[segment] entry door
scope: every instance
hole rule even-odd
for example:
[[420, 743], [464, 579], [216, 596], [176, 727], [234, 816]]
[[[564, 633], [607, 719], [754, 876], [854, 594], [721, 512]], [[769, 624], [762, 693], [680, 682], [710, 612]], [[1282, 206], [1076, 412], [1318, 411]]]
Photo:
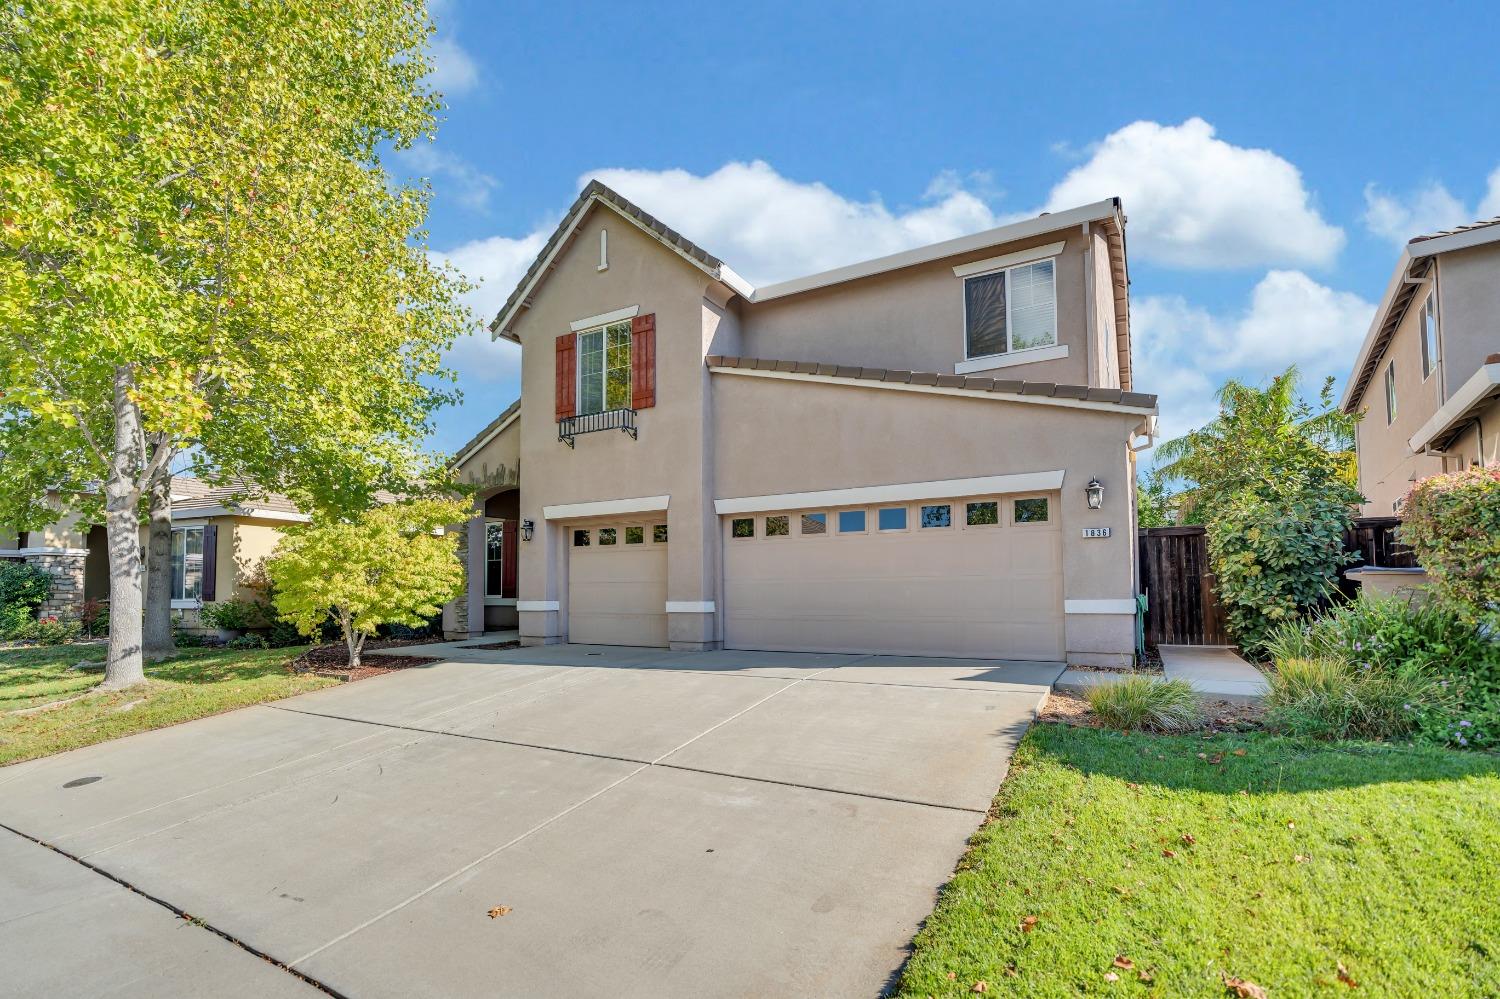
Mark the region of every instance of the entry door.
[[724, 518], [726, 646], [743, 649], [876, 653], [1060, 661], [1064, 658], [1061, 550], [1056, 494], [1033, 496], [968, 497], [886, 506], [802, 511]]
[[599, 525], [573, 525], [568, 529], [569, 559], [568, 590], [568, 640], [573, 643], [663, 647], [669, 644], [665, 609], [667, 586], [667, 545], [665, 525], [619, 523]]

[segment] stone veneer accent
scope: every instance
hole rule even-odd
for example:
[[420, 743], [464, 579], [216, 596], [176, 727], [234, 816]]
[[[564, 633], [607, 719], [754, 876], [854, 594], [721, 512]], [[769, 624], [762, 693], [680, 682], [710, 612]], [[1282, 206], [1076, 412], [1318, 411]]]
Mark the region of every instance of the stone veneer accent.
[[84, 585], [86, 554], [46, 553], [25, 555], [24, 561], [41, 569], [52, 578], [50, 597], [39, 608], [38, 617], [54, 616], [67, 619], [78, 619], [84, 602]]
[[[447, 605], [443, 623], [445, 637], [462, 638], [468, 636], [468, 595], [466, 587], [464, 594]], [[469, 566], [468, 551], [468, 531], [465, 524], [458, 529], [458, 541], [456, 552], [458, 558], [465, 569], [466, 580]]]

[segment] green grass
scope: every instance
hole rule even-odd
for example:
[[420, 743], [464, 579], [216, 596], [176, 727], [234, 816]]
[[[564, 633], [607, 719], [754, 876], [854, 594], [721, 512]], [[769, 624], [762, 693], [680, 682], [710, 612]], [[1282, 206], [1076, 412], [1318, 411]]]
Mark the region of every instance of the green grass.
[[[897, 994], [906, 997], [967, 997], [980, 979], [998, 996], [1225, 996], [1224, 974], [1255, 982], [1272, 996], [1337, 996], [1352, 991], [1337, 978], [1340, 962], [1365, 996], [1495, 996], [1500, 981], [1500, 760], [1494, 756], [1371, 744], [1318, 744], [1268, 735], [1156, 736], [1042, 724], [1025, 736], [990, 815], [920, 934]], [[1111, 963], [1119, 954], [1151, 974], [1149, 983]], [[1037, 917], [1030, 933], [1020, 929], [1027, 916]]]
[[38, 648], [0, 649], [0, 765], [36, 758], [261, 702], [282, 698], [339, 682], [330, 678], [286, 673], [284, 665], [303, 650], [299, 648], [262, 650], [188, 649], [163, 663], [147, 664], [147, 684], [126, 691], [94, 694], [54, 709], [24, 716], [12, 712], [86, 693], [102, 680], [102, 674], [72, 671], [68, 667], [79, 661], [103, 661], [104, 645], [91, 644]]

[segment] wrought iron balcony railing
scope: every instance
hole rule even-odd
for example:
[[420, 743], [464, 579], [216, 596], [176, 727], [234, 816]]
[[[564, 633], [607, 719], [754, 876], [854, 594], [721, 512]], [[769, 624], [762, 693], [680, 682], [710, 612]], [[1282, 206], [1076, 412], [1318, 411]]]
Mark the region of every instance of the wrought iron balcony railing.
[[558, 425], [558, 438], [571, 448], [575, 447], [575, 439], [578, 435], [608, 430], [619, 430], [627, 434], [633, 439], [638, 439], [636, 423], [636, 410], [628, 408], [621, 408], [564, 418]]

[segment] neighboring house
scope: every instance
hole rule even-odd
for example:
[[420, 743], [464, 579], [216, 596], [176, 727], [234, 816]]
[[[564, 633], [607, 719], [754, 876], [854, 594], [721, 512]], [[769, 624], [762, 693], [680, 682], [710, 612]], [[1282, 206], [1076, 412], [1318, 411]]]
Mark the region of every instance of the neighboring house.
[[[250, 596], [266, 557], [274, 551], [284, 526], [309, 520], [286, 496], [262, 492], [242, 480], [219, 487], [189, 476], [174, 476], [172, 488], [173, 523], [171, 555], [173, 612], [183, 628], [199, 629], [198, 611], [204, 603]], [[75, 514], [67, 514], [39, 531], [0, 533], [0, 558], [16, 558], [38, 565], [53, 576], [53, 595], [40, 613], [75, 617], [87, 599], [107, 600], [109, 586], [107, 542], [103, 526], [84, 524]], [[147, 536], [143, 527], [141, 538], [144, 547]]]
[[516, 620], [524, 644], [560, 642], [1015, 658], [1119, 666], [1133, 662], [1136, 582], [1135, 453], [1154, 433], [1156, 397], [1132, 390], [1124, 214], [1114, 199], [794, 280], [753, 288], [721, 261], [596, 181], [581, 193], [490, 328], [522, 346], [522, 398], [458, 453], [458, 477], [480, 488], [464, 540], [470, 592], [445, 611], [445, 631], [470, 637]]
[[1341, 403], [1345, 412], [1362, 414], [1357, 431], [1359, 486], [1366, 499], [1365, 516], [1391, 516], [1415, 481], [1433, 474], [1500, 462], [1500, 217], [1412, 239], [1404, 248], [1356, 360]]

